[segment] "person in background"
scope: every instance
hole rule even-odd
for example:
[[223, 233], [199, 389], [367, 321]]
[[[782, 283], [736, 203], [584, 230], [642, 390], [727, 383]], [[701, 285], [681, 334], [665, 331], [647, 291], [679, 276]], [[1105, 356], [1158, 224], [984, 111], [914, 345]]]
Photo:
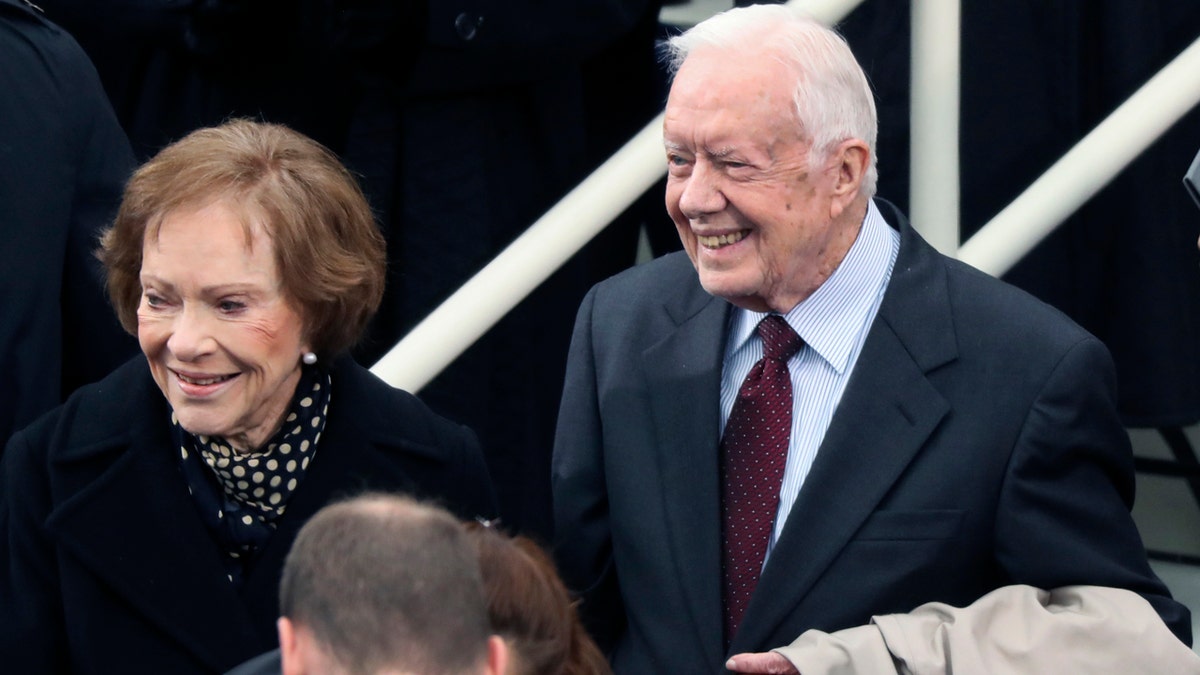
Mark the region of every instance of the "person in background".
[[496, 504], [477, 437], [467, 428], [439, 417], [412, 395], [385, 385], [346, 355], [379, 303], [383, 287], [384, 243], [362, 193], [349, 172], [324, 147], [282, 126], [237, 120], [196, 131], [162, 151], [134, 173], [100, 251], [121, 325], [137, 336], [143, 353], [11, 438], [0, 463], [0, 652], [0, 663], [17, 673], [218, 673], [276, 646], [279, 579], [284, 557], [303, 523], [333, 498], [370, 489], [401, 492], [441, 502], [463, 517], [492, 516]]
[[524, 536], [508, 536], [493, 525], [469, 520], [464, 525], [477, 551], [486, 594], [489, 619], [493, 631], [505, 640], [509, 648], [508, 675], [609, 675], [611, 671], [604, 656], [589, 635], [579, 619], [575, 606], [550, 557], [536, 541]]
[[0, 0], [0, 121], [0, 308], [0, 370], [6, 373], [6, 385], [0, 391], [0, 449], [11, 434], [62, 402], [78, 386], [101, 378], [137, 352], [137, 343], [120, 328], [105, 300], [101, 267], [92, 255], [98, 235], [116, 212], [124, 182], [135, 167], [133, 155], [90, 60], [73, 38], [24, 0]]
[[504, 674], [509, 647], [489, 627], [484, 588], [474, 544], [454, 517], [446, 511], [402, 497], [382, 494], [368, 494], [328, 506], [316, 514], [301, 530], [288, 554], [281, 581], [278, 627], [283, 675], [382, 675], [406, 673], [425, 675]]
[[618, 674], [652, 672], [720, 673], [731, 655], [786, 646], [807, 630], [838, 631], [933, 602], [966, 606], [998, 588], [1020, 584], [1045, 590], [1080, 584], [1124, 589], [1140, 595], [1184, 645], [1191, 645], [1190, 615], [1152, 572], [1130, 512], [1135, 483], [1129, 439], [1116, 412], [1114, 367], [1103, 343], [1039, 300], [932, 250], [892, 205], [874, 198], [876, 117], [870, 86], [846, 44], [835, 32], [787, 6], [759, 5], [726, 11], [669, 41], [673, 77], [665, 113], [666, 205], [685, 249], [623, 273], [593, 288], [579, 309], [559, 417], [553, 467], [557, 559], [567, 586], [581, 595], [583, 617]]

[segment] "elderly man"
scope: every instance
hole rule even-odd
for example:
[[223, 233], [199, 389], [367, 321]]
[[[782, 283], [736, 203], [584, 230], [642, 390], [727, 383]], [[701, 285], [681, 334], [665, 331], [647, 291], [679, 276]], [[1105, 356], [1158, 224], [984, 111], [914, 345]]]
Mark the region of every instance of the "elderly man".
[[447, 512], [398, 496], [368, 495], [325, 507], [302, 528], [288, 556], [281, 583], [279, 628], [283, 675], [321, 674], [397, 675], [407, 673], [426, 675], [500, 674], [504, 672], [508, 651], [500, 637], [491, 635], [476, 549], [459, 523]]
[[583, 595], [582, 609], [618, 673], [721, 673], [729, 655], [784, 646], [808, 630], [838, 631], [935, 601], [963, 607], [1002, 587], [1105, 586], [1138, 593], [1184, 643], [1191, 644], [1189, 613], [1152, 573], [1129, 511], [1134, 489], [1131, 447], [1116, 414], [1113, 366], [1105, 346], [1064, 316], [1022, 292], [933, 251], [893, 206], [874, 199], [876, 114], [868, 82], [847, 46], [836, 33], [781, 6], [761, 5], [727, 11], [670, 40], [673, 78], [663, 127], [669, 175], [665, 202], [686, 250], [628, 271], [593, 288], [579, 310], [560, 414], [553, 470], [558, 555], [564, 578]]

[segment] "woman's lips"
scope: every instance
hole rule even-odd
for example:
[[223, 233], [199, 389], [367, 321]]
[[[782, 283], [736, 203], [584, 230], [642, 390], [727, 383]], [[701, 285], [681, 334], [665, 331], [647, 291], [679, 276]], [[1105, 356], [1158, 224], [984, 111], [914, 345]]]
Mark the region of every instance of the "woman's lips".
[[175, 376], [180, 388], [185, 394], [194, 395], [205, 395], [211, 393], [226, 383], [237, 377], [239, 373], [229, 374], [211, 374], [185, 373], [173, 370], [172, 372]]

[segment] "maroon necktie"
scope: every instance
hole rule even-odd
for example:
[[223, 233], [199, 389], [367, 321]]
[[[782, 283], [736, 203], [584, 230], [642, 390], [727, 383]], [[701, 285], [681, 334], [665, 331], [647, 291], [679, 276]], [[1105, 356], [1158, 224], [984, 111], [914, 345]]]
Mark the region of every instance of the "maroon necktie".
[[764, 344], [764, 357], [754, 365], [742, 384], [727, 423], [721, 445], [722, 495], [723, 587], [724, 620], [726, 643], [732, 640], [757, 583], [771, 535], [779, 502], [779, 493], [787, 457], [792, 419], [792, 388], [787, 361], [804, 343], [781, 316], [769, 315], [758, 324], [757, 331]]

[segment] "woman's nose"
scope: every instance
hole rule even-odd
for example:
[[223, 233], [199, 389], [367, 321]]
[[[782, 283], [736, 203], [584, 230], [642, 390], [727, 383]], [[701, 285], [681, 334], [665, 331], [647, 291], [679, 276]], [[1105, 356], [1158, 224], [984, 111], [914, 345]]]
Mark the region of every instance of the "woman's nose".
[[202, 312], [193, 307], [185, 306], [174, 319], [171, 335], [168, 339], [167, 346], [175, 357], [184, 361], [190, 361], [211, 352], [215, 345], [210, 328], [210, 319]]

